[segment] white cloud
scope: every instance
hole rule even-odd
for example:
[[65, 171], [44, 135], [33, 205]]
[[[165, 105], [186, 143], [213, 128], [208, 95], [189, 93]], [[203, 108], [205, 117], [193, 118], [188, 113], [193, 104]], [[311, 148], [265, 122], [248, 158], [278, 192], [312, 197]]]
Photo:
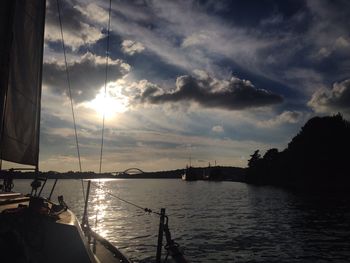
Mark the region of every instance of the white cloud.
[[[102, 33], [97, 29], [96, 28], [89, 25], [81, 22], [81, 30], [77, 32], [76, 31], [64, 30], [63, 35], [64, 33], [64, 40], [66, 45], [70, 46], [75, 50], [80, 46], [87, 44], [91, 44], [102, 38]], [[48, 41], [61, 41], [61, 34], [57, 27], [49, 25], [47, 27], [46, 25], [45, 35], [45, 39]]]
[[224, 130], [223, 126], [219, 125], [214, 126], [212, 127], [212, 131], [216, 133], [223, 133], [224, 131]]
[[121, 48], [123, 52], [129, 55], [133, 55], [137, 53], [141, 53], [145, 48], [140, 42], [136, 42], [131, 40], [124, 40], [121, 45]]
[[[95, 55], [88, 52], [80, 57], [77, 58], [69, 63], [68, 67], [69, 71], [72, 94], [73, 99], [78, 102], [88, 101], [94, 99], [99, 90], [105, 84], [105, 58], [100, 56]], [[50, 61], [52, 62], [45, 63], [43, 69], [43, 82], [58, 94], [60, 95], [67, 94], [68, 85], [67, 82], [65, 66], [59, 62], [55, 61]], [[110, 59], [109, 61], [108, 82], [115, 81], [126, 76], [130, 70], [130, 65], [119, 59]]]
[[315, 92], [308, 103], [308, 106], [312, 107], [316, 112], [325, 113], [336, 113], [337, 111], [341, 111], [345, 113], [350, 113], [350, 78], [341, 82], [337, 82], [333, 84], [332, 90], [326, 89], [320, 89]]
[[258, 126], [263, 127], [269, 128], [277, 126], [284, 124], [293, 124], [297, 123], [301, 121], [303, 117], [303, 113], [299, 111], [285, 111], [273, 118], [265, 121], [258, 121], [257, 124]]
[[105, 24], [103, 25], [107, 26], [108, 18], [108, 10], [105, 9], [94, 3], [90, 3], [87, 5], [76, 5], [75, 8], [80, 11], [83, 15], [91, 20], [96, 22], [100, 24]]
[[208, 40], [209, 36], [204, 32], [198, 32], [200, 33], [195, 33], [191, 35], [184, 38], [182, 45], [182, 47], [188, 47], [197, 45], [201, 45], [203, 42]]
[[342, 36], [340, 36], [335, 39], [336, 40], [330, 41], [326, 45], [320, 48], [316, 55], [314, 55], [314, 58], [318, 59], [322, 59], [326, 58], [330, 56], [335, 52], [345, 52], [350, 51], [350, 38]]
[[[231, 24], [227, 25], [217, 17], [208, 15], [196, 8], [190, 7], [192, 3], [182, 2], [152, 1], [144, 10], [145, 14], [149, 13], [154, 18], [142, 18], [147, 20], [145, 27], [145, 22], [140, 23], [138, 15], [140, 10], [136, 8], [134, 18], [132, 9], [128, 8], [127, 20], [123, 15], [114, 15], [112, 21], [112, 29], [125, 39], [137, 39], [149, 51], [155, 54], [165, 62], [182, 68], [191, 71], [197, 68], [202, 68], [213, 71], [214, 75], [221, 75], [223, 70], [216, 68], [213, 56], [221, 56], [229, 58], [247, 67], [251, 66], [251, 62], [255, 61], [257, 52], [276, 43], [274, 36], [265, 37], [255, 32], [249, 31]], [[115, 12], [118, 12], [118, 8], [115, 8]], [[152, 25], [157, 24], [156, 28]]]
[[[61, 2], [60, 9], [61, 19], [64, 38], [65, 44], [75, 50], [81, 46], [88, 44], [92, 44], [96, 42], [103, 37], [98, 21], [94, 20], [97, 16], [87, 16], [86, 13], [82, 13], [84, 9], [78, 5], [74, 5], [68, 1], [66, 2]], [[61, 34], [56, 2], [52, 1], [48, 1], [48, 6], [46, 14], [45, 39], [47, 41], [61, 41]]]

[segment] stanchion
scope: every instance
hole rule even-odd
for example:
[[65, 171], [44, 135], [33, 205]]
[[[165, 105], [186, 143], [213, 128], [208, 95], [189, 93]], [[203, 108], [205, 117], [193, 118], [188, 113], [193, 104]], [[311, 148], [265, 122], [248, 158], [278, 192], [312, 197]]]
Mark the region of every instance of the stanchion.
[[156, 263], [161, 263], [161, 255], [163, 239], [164, 224], [165, 218], [165, 208], [161, 208], [160, 217], [159, 229], [158, 238], [157, 252], [156, 257]]
[[87, 190], [86, 195], [84, 208], [84, 212], [83, 216], [82, 223], [83, 230], [89, 227], [87, 211], [88, 207], [88, 202], [90, 191], [91, 180], [88, 180]]

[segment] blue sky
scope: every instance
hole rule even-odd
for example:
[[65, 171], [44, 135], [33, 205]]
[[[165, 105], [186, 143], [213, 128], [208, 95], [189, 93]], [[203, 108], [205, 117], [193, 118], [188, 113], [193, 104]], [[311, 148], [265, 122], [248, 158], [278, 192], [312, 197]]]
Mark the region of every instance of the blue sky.
[[[185, 167], [190, 155], [194, 166], [205, 166], [209, 163], [245, 167], [250, 154], [257, 149], [264, 151], [273, 147], [283, 149], [308, 118], [317, 115], [326, 115], [340, 112], [348, 119], [350, 115], [350, 1], [274, 1], [270, 0], [244, 1], [112, 1], [110, 47], [110, 56], [108, 72], [107, 99], [103, 95], [109, 1], [61, 0], [61, 13], [75, 110], [84, 171], [98, 171], [103, 107], [106, 112], [106, 126], [103, 171], [119, 171], [131, 167], [137, 167], [147, 171], [175, 169]], [[40, 166], [42, 170], [78, 170], [73, 127], [67, 88], [56, 1], [48, 1], [45, 42]]]

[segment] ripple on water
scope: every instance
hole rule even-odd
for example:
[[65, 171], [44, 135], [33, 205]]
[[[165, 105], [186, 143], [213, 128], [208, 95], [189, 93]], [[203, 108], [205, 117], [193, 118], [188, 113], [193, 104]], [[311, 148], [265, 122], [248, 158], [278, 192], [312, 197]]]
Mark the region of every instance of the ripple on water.
[[[350, 257], [350, 216], [349, 195], [342, 196], [330, 195], [326, 197], [315, 194], [298, 194], [271, 187], [254, 187], [239, 183], [229, 182], [215, 183], [198, 181], [189, 183], [178, 180], [114, 180], [102, 182], [111, 192], [127, 200], [157, 211], [162, 207], [167, 208], [170, 229], [175, 240], [181, 247], [191, 262], [331, 262], [347, 262]], [[108, 197], [101, 191], [91, 191], [91, 198], [89, 218], [92, 226], [94, 224], [96, 211], [98, 212], [97, 230], [136, 262], [154, 262], [157, 240], [159, 217], [145, 213], [120, 201]], [[71, 209], [77, 214], [78, 218], [82, 217], [84, 203], [81, 192], [76, 190], [81, 188], [79, 180], [60, 180], [54, 193], [62, 193]], [[22, 180], [16, 185], [17, 190], [25, 189], [29, 192], [29, 180]], [[49, 187], [44, 194], [48, 195]]]

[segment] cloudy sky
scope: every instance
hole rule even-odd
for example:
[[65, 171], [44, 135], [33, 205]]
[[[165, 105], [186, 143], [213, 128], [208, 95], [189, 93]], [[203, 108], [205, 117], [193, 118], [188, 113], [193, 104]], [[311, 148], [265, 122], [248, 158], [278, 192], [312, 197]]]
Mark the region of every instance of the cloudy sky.
[[[332, 1], [291, 1], [255, 0], [217, 1], [113, 0], [111, 14], [110, 55], [108, 71], [107, 96], [104, 96], [105, 71], [109, 1], [60, 0], [64, 39], [67, 49], [67, 57], [83, 167], [84, 171], [98, 171], [101, 136], [102, 116], [105, 110], [106, 123], [103, 165], [103, 171], [121, 171], [130, 167], [137, 167], [147, 171], [175, 169], [185, 167], [191, 155], [193, 166], [205, 166], [209, 163], [245, 167], [250, 154], [257, 149], [264, 151], [275, 146], [282, 150], [309, 117], [340, 112], [349, 119], [350, 112], [350, 2], [346, 0]], [[76, 153], [75, 142], [56, 2], [51, 0], [48, 4], [46, 17], [40, 164], [41, 169], [63, 171], [79, 169]]]

